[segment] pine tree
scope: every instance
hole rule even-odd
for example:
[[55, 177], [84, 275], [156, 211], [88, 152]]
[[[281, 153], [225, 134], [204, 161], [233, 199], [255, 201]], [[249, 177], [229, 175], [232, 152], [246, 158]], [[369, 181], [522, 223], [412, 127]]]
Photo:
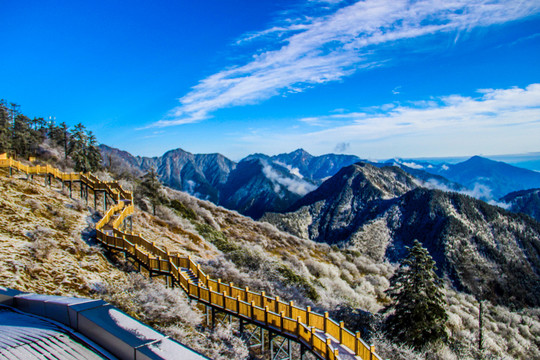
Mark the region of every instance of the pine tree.
[[446, 303], [442, 289], [442, 282], [435, 272], [436, 268], [433, 259], [419, 241], [415, 239], [413, 247], [409, 249], [409, 253], [402, 261], [399, 268], [390, 280], [390, 287], [386, 292], [393, 302], [382, 311], [390, 314], [385, 321], [386, 331], [391, 337], [400, 342], [408, 344], [418, 349], [428, 343], [446, 339], [447, 336], [445, 326], [448, 317], [445, 309]]
[[25, 158], [32, 154], [37, 146], [36, 138], [33, 130], [31, 127], [31, 120], [26, 116], [21, 114], [17, 114], [13, 120], [12, 137], [12, 148], [15, 153], [19, 156]]
[[92, 172], [100, 167], [101, 160], [101, 156], [95, 136], [93, 135], [91, 131], [87, 131], [83, 125], [79, 123], [74, 128], [69, 138], [69, 142], [68, 151], [75, 164], [75, 170], [83, 172]]
[[12, 125], [10, 119], [9, 110], [5, 102], [2, 98], [0, 101], [0, 153], [7, 152], [11, 150], [11, 131]]
[[93, 171], [99, 169], [101, 165], [102, 158], [100, 149], [99, 149], [96, 136], [91, 131], [87, 131], [87, 154], [90, 167], [89, 171]]
[[57, 134], [55, 137], [57, 144], [62, 146], [64, 150], [64, 160], [67, 160], [67, 158], [69, 154], [69, 145], [70, 135], [68, 127], [66, 123], [64, 122], [63, 122], [59, 125]]

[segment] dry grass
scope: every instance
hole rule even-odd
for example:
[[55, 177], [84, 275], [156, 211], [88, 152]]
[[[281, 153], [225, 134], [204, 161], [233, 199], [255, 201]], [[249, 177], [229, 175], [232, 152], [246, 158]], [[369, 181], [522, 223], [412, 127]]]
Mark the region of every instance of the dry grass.
[[[38, 177], [32, 182], [19, 178], [8, 178], [0, 174], [0, 282], [2, 286], [33, 293], [105, 299], [122, 310], [215, 359], [242, 359], [247, 357], [247, 349], [242, 340], [233, 336], [232, 329], [219, 326], [214, 333], [205, 332], [201, 326], [202, 312], [188, 301], [184, 292], [166, 288], [160, 279], [151, 280], [140, 275], [123, 271], [134, 268], [117, 256], [105, 257], [102, 249], [87, 234], [94, 226], [97, 218], [88, 212], [86, 204], [78, 200], [71, 200], [59, 187], [51, 189], [45, 187]], [[165, 243], [169, 246], [176, 245], [176, 250], [183, 251], [182, 246], [178, 244], [182, 236], [169, 230], [172, 226], [166, 222], [156, 220], [145, 214], [139, 214], [137, 224], [153, 234], [160, 234], [159, 239], [167, 239], [162, 234], [169, 234], [173, 240]], [[196, 235], [182, 231], [186, 238]], [[199, 238], [200, 245], [205, 243]]]
[[19, 179], [1, 177], [0, 182], [0, 209], [2, 214], [0, 221], [0, 285], [20, 290], [46, 294], [92, 297], [96, 283], [106, 280], [125, 280], [125, 274], [114, 267], [102, 254], [98, 247], [89, 245], [81, 236], [85, 229], [94, 225], [87, 222], [88, 213], [81, 211], [79, 206], [64, 196], [56, 189], [52, 190], [44, 187], [42, 182], [36, 179], [34, 183]]

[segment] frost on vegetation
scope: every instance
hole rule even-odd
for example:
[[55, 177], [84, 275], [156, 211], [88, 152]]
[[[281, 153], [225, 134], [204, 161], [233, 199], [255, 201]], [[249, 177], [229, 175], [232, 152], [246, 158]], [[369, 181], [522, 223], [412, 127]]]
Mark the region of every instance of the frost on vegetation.
[[162, 327], [181, 324], [185, 327], [193, 327], [199, 325], [203, 316], [194, 309], [187, 299], [184, 293], [179, 289], [174, 289], [166, 288], [164, 284], [149, 279], [139, 274], [128, 274], [128, 282], [116, 283], [111, 283], [103, 288], [105, 300], [112, 303], [129, 314], [134, 316], [151, 325]]
[[194, 225], [188, 220], [178, 215], [175, 211], [168, 207], [162, 205], [158, 205], [156, 209], [156, 214], [159, 219], [165, 221], [170, 225], [174, 227], [180, 228], [184, 230], [191, 231], [195, 230]]
[[188, 345], [193, 349], [202, 353], [211, 359], [220, 360], [238, 359], [239, 360], [247, 359], [249, 355], [249, 351], [244, 341], [234, 334], [234, 329], [230, 326], [225, 326], [221, 324], [216, 324], [215, 330], [203, 332], [198, 329], [194, 330], [186, 330], [185, 328], [177, 326], [172, 326], [162, 329], [163, 333], [183, 343]]
[[35, 230], [27, 233], [27, 237], [31, 240], [31, 243], [27, 246], [33, 256], [38, 259], [43, 260], [49, 259], [50, 253], [56, 247], [56, 242], [53, 237], [53, 231], [47, 228], [40, 226], [38, 226]]
[[301, 303], [315, 301], [319, 299], [319, 295], [317, 290], [309, 279], [310, 277], [307, 270], [301, 263], [284, 261], [273, 257], [269, 257], [260, 246], [246, 247], [236, 245], [236, 247], [227, 252], [223, 257], [207, 262], [206, 265], [211, 274], [228, 282], [232, 281], [243, 286], [248, 286], [259, 291], [267, 291], [269, 295], [277, 295], [288, 300], [295, 300]]
[[[232, 282], [241, 287], [248, 286], [255, 291], [264, 291], [271, 296], [279, 295], [284, 301], [293, 300], [300, 306], [311, 305], [318, 311], [332, 310], [337, 307], [347, 307], [377, 312], [385, 302], [384, 290], [388, 287], [388, 279], [394, 271], [394, 265], [374, 260], [361, 249], [342, 249], [299, 239], [276, 229], [273, 225], [256, 222], [180, 192], [170, 191], [168, 196], [183, 206], [162, 206], [158, 208], [158, 219], [185, 231], [197, 232], [218, 249], [211, 252], [212, 259], [200, 261], [206, 272], [213, 277]], [[478, 321], [478, 304], [471, 296], [449, 291], [448, 329], [452, 339], [447, 345], [416, 351], [389, 342], [383, 338], [373, 340], [382, 358], [395, 359], [503, 359], [540, 358], [538, 343], [540, 336], [540, 313], [532, 309], [514, 313], [502, 306], [487, 305], [484, 323], [484, 352], [477, 352]], [[200, 327], [202, 314], [194, 309], [180, 290], [167, 289], [157, 281], [142, 280], [136, 275], [129, 275], [131, 281], [105, 280], [99, 274], [94, 277], [85, 274], [85, 288], [131, 314], [190, 345], [195, 343], [210, 358], [242, 358], [248, 355], [245, 345], [226, 328], [220, 328], [214, 334], [203, 333]], [[42, 214], [54, 228], [60, 228], [62, 219], [70, 220], [63, 212], [69, 212], [65, 208], [43, 204], [29, 197], [24, 207]], [[46, 250], [52, 248], [45, 242], [40, 241], [58, 234], [48, 228], [39, 226], [28, 231], [28, 248], [43, 257], [51, 256]], [[81, 250], [90, 248], [76, 236], [67, 251], [87, 258], [78, 262], [80, 269], [98, 272], [97, 261]], [[3, 265], [18, 269], [19, 273], [45, 271], [27, 262], [12, 261]], [[194, 237], [180, 244], [185, 247], [188, 241], [192, 242], [190, 250], [203, 257], [207, 248], [196, 242]], [[306, 295], [303, 280], [313, 288], [319, 297], [315, 302]], [[157, 228], [147, 217], [140, 222], [152, 232]], [[55, 278], [58, 284], [79, 281], [67, 278]], [[335, 320], [340, 320], [341, 314], [336, 314]]]
[[93, 174], [102, 181], [113, 181], [114, 179], [112, 175], [107, 171], [98, 171]]
[[82, 200], [73, 200], [72, 205], [74, 210], [78, 211], [79, 212], [85, 211], [88, 208]]
[[166, 288], [161, 282], [151, 280], [139, 274], [129, 274], [127, 282], [111, 283], [103, 289], [102, 297], [125, 312], [156, 328], [160, 331], [191, 347], [213, 359], [245, 359], [248, 354], [248, 349], [242, 340], [234, 335], [232, 328], [218, 325], [214, 331], [204, 331], [202, 324], [203, 315], [187, 297], [182, 290]]
[[479, 304], [472, 296], [448, 290], [449, 305], [448, 309], [449, 319], [447, 326], [450, 332], [450, 349], [461, 359], [535, 359], [540, 358], [540, 350], [538, 346], [540, 337], [540, 310], [532, 308], [513, 312], [504, 306], [494, 305], [487, 301], [484, 302], [483, 332], [483, 350], [478, 350], [479, 323], [478, 318]]
[[30, 198], [25, 201], [25, 205], [27, 205], [33, 213], [34, 212], [35, 212], [43, 210], [44, 208], [40, 202], [35, 199], [31, 198]]

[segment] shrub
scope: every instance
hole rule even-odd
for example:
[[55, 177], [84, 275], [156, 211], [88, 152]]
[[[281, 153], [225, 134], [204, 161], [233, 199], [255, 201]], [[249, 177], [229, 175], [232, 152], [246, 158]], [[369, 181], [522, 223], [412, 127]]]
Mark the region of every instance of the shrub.
[[28, 247], [34, 257], [38, 259], [44, 260], [49, 258], [51, 250], [55, 247], [55, 243], [52, 239], [53, 232], [50, 229], [39, 226], [33, 232], [29, 232], [25, 235], [33, 242]]
[[302, 289], [306, 296], [310, 299], [314, 301], [319, 301], [320, 297], [316, 290], [306, 278], [298, 275], [287, 266], [285, 264], [281, 264], [277, 269], [278, 273], [282, 275], [286, 280], [290, 284], [298, 287]]
[[192, 209], [187, 207], [181, 202], [175, 199], [172, 199], [168, 205], [169, 207], [173, 209], [181, 216], [190, 220], [195, 220], [197, 219], [197, 215]]
[[227, 253], [225, 257], [236, 265], [243, 268], [255, 271], [259, 270], [263, 265], [266, 261], [264, 255], [251, 249], [244, 248], [236, 250]]
[[215, 245], [219, 250], [225, 253], [229, 253], [234, 251], [239, 250], [239, 246], [228, 241], [227, 237], [221, 232], [216, 230], [211, 226], [206, 224], [198, 223], [196, 227], [197, 232], [208, 241]]

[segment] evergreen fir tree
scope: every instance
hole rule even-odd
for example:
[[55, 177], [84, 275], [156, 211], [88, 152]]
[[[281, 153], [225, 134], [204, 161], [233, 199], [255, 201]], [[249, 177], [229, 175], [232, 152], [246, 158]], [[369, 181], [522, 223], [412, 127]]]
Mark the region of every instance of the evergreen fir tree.
[[87, 154], [90, 167], [89, 171], [93, 171], [99, 169], [101, 165], [102, 158], [100, 149], [99, 149], [96, 136], [91, 131], [87, 131]]
[[12, 134], [12, 148], [15, 153], [19, 156], [25, 158], [32, 154], [37, 146], [36, 137], [32, 128], [31, 127], [31, 120], [23, 114], [17, 114], [13, 122]]
[[0, 101], [0, 153], [10, 152], [11, 148], [11, 129], [12, 125], [10, 119], [9, 110], [5, 102], [2, 98]]
[[442, 289], [442, 282], [435, 272], [436, 268], [433, 259], [419, 241], [415, 239], [413, 247], [409, 249], [409, 253], [402, 261], [399, 268], [390, 280], [390, 287], [386, 292], [393, 302], [382, 311], [390, 314], [387, 318], [385, 324], [387, 333], [397, 341], [408, 344], [418, 349], [428, 343], [446, 339], [447, 336], [445, 326], [448, 317], [445, 308], [446, 303]]
[[64, 153], [64, 160], [67, 160], [69, 153], [69, 148], [70, 134], [69, 129], [66, 123], [62, 122], [59, 126], [55, 126], [50, 133], [51, 139], [58, 145], [62, 146]]
[[101, 156], [95, 136], [93, 135], [91, 131], [87, 131], [83, 125], [79, 123], [74, 128], [70, 136], [68, 151], [75, 164], [75, 170], [83, 172], [92, 172], [100, 167]]

